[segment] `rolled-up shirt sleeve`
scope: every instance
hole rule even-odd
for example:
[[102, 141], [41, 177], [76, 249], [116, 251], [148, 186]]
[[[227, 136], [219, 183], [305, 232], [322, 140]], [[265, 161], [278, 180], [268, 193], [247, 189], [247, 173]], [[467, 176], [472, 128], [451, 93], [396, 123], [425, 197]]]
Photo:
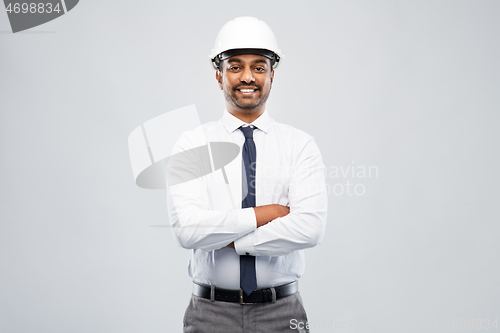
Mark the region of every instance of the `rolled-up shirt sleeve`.
[[290, 213], [284, 217], [278, 218], [234, 241], [235, 247], [237, 253], [241, 255], [248, 254], [256, 256], [278, 256], [285, 255], [297, 250], [313, 247], [321, 243], [325, 230], [327, 215], [327, 195], [324, 168], [320, 152], [311, 136], [303, 146], [294, 164], [289, 187], [288, 197]]
[[[167, 202], [169, 219], [174, 237], [180, 246], [187, 249], [198, 249], [209, 251], [221, 248], [256, 229], [256, 218], [253, 208], [224, 210], [217, 210], [209, 209], [209, 199], [204, 177], [201, 176], [193, 179], [172, 185], [167, 182]], [[176, 144], [172, 154], [184, 152], [204, 144], [198, 140], [193, 140], [193, 136], [186, 132]], [[177, 168], [185, 174], [187, 168], [191, 168], [191, 165], [178, 165]], [[169, 171], [167, 165], [167, 180], [168, 174], [176, 171]]]

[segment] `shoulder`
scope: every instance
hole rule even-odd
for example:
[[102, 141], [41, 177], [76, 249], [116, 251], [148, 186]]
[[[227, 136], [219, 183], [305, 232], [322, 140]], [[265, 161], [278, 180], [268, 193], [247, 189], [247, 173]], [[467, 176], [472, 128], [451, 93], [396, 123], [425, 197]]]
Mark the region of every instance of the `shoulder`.
[[281, 123], [271, 120], [271, 130], [275, 131], [277, 136], [287, 140], [289, 142], [296, 144], [306, 144], [311, 141], [315, 141], [313, 137], [307, 133], [290, 125], [285, 124]]
[[314, 137], [307, 133], [290, 125], [280, 123], [272, 120], [271, 130], [273, 130], [279, 141], [283, 142], [282, 149], [288, 149], [292, 156], [299, 160], [315, 157], [319, 157], [321, 160], [321, 153], [314, 139]]

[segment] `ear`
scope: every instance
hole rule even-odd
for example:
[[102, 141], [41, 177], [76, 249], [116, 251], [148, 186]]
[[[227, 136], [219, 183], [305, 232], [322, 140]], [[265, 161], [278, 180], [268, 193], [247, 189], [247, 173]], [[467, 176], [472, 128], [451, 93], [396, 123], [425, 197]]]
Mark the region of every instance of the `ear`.
[[223, 89], [222, 82], [222, 74], [220, 70], [217, 70], [215, 76], [221, 90]]
[[271, 73], [271, 85], [273, 83], [274, 75], [274, 68]]

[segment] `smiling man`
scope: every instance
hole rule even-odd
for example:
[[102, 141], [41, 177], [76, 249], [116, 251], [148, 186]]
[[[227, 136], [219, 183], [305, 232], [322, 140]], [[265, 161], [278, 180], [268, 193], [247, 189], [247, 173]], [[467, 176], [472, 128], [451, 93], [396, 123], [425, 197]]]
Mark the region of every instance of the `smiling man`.
[[267, 24], [255, 18], [241, 17], [227, 23], [220, 31], [210, 56], [218, 84], [224, 95], [226, 109], [220, 121], [205, 124], [193, 131], [185, 133], [178, 142], [174, 152], [186, 151], [218, 141], [234, 143], [241, 147], [241, 154], [233, 161], [220, 169], [179, 185], [168, 187], [169, 216], [174, 235], [181, 246], [191, 250], [188, 272], [193, 281], [193, 295], [184, 316], [184, 332], [307, 332], [307, 318], [298, 289], [298, 280], [304, 271], [304, 250], [320, 243], [323, 237], [326, 223], [327, 203], [324, 168], [319, 150], [311, 136], [290, 126], [277, 123], [269, 116], [266, 105], [274, 79], [274, 71], [280, 63], [282, 56], [273, 33]]
[[[264, 112], [274, 76], [274, 71], [270, 64], [271, 60], [266, 58], [259, 50], [248, 50], [242, 49], [223, 52], [224, 56], [219, 58], [219, 61], [223, 61], [227, 57], [227, 61], [219, 65], [219, 69], [216, 73], [216, 78], [224, 94], [226, 101], [226, 107], [232, 115], [239, 114], [252, 115], [252, 117], [244, 120], [249, 123], [256, 119]], [[242, 52], [253, 52], [256, 54], [239, 54]], [[225, 78], [223, 81], [223, 73]]]

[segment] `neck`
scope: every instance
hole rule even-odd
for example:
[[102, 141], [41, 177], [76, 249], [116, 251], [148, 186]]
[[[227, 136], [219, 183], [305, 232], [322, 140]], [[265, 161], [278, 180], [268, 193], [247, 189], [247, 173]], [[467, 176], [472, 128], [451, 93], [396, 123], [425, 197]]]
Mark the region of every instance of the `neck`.
[[250, 124], [258, 118], [264, 113], [265, 109], [265, 104], [257, 108], [251, 109], [246, 109], [236, 108], [232, 105], [227, 105], [226, 103], [226, 107], [229, 113], [246, 123]]

